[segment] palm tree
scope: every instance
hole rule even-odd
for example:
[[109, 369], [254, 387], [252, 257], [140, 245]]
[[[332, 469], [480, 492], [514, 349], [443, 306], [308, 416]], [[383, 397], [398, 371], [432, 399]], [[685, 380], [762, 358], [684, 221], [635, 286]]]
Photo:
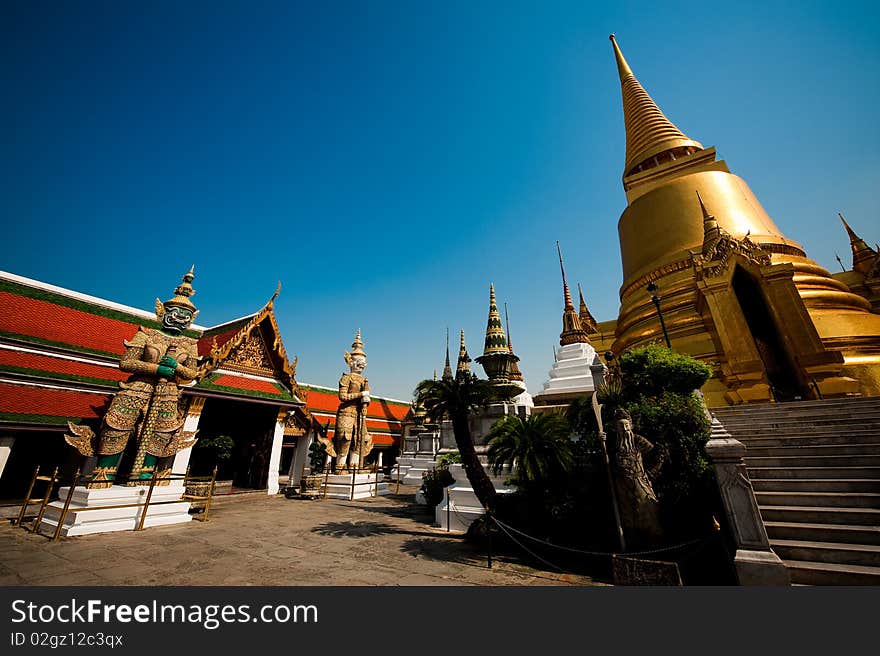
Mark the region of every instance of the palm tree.
[[494, 472], [498, 473], [505, 468], [514, 473], [515, 480], [521, 483], [534, 483], [551, 480], [555, 475], [564, 474], [572, 468], [574, 461], [570, 438], [571, 430], [569, 424], [561, 414], [553, 412], [531, 414], [524, 419], [515, 415], [505, 417], [494, 424], [489, 435], [489, 445], [488, 456]]
[[493, 508], [497, 491], [478, 458], [471, 433], [468, 419], [471, 412], [486, 407], [499, 396], [498, 390], [492, 383], [468, 373], [461, 373], [453, 379], [424, 380], [417, 385], [416, 392], [417, 398], [433, 421], [438, 422], [444, 416], [451, 420], [456, 443], [464, 470], [477, 498], [485, 508]]

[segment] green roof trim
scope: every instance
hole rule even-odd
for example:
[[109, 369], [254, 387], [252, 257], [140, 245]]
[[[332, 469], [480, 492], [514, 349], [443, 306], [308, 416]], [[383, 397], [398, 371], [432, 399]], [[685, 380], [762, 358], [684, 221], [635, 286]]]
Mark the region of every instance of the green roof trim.
[[66, 425], [68, 421], [77, 424], [82, 422], [82, 417], [64, 417], [28, 414], [10, 413], [0, 412], [0, 422], [11, 423], [26, 423], [56, 425]]
[[118, 388], [118, 381], [111, 379], [104, 379], [93, 377], [58, 372], [6, 365], [0, 365], [0, 371], [10, 373], [15, 373], [53, 379], [86, 383], [113, 388]]
[[[13, 294], [47, 302], [87, 313], [136, 325], [142, 325], [153, 328], [161, 329], [161, 323], [156, 320], [147, 319], [136, 315], [104, 307], [49, 291], [6, 280], [0, 280], [0, 290]], [[189, 337], [198, 338], [202, 334], [197, 331], [187, 330], [182, 333]]]

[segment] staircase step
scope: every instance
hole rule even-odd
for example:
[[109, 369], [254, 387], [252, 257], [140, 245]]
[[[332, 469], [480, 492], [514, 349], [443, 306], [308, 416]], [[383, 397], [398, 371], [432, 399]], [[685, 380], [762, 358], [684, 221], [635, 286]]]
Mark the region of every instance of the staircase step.
[[871, 467], [850, 466], [836, 467], [759, 467], [749, 466], [748, 471], [751, 478], [761, 479], [774, 478], [827, 479], [838, 478], [842, 479], [853, 478], [880, 480], [880, 467], [875, 466]]
[[744, 444], [751, 453], [754, 449], [772, 447], [819, 447], [823, 446], [834, 447], [843, 447], [880, 444], [880, 436], [858, 436], [844, 433], [831, 435], [787, 435], [775, 434], [771, 436], [750, 437], [740, 434], [730, 434]]
[[839, 585], [843, 586], [856, 585], [880, 585], [880, 567], [809, 562], [810, 561], [791, 561], [783, 560], [784, 563], [789, 570], [792, 583], [797, 584], [820, 585]]
[[856, 525], [870, 527], [880, 527], [880, 510], [871, 508], [824, 507], [812, 506], [788, 506], [782, 505], [768, 506], [760, 505], [760, 512], [765, 522], [780, 522], [849, 525]]
[[874, 526], [859, 526], [835, 524], [765, 521], [765, 525], [769, 539], [776, 540], [781, 539], [826, 542], [836, 542], [850, 544], [880, 545], [880, 527]]
[[857, 424], [848, 424], [841, 422], [820, 426], [807, 425], [793, 422], [789, 425], [768, 425], [751, 423], [740, 425], [722, 424], [727, 431], [733, 435], [740, 436], [745, 439], [754, 439], [764, 437], [823, 437], [846, 436], [861, 437], [860, 441], [870, 442], [875, 441], [880, 434], [880, 427]]
[[776, 554], [783, 560], [789, 560], [880, 567], [880, 547], [873, 545], [848, 544], [791, 540], [771, 540], [770, 544]]
[[864, 455], [827, 455], [823, 456], [799, 455], [793, 455], [770, 457], [752, 457], [746, 452], [745, 462], [748, 467], [811, 467], [815, 466], [830, 467], [848, 467], [852, 466], [867, 467], [876, 467], [880, 471], [880, 456]]
[[802, 491], [798, 492], [786, 491], [756, 491], [756, 497], [760, 506], [783, 506], [838, 508], [868, 508], [880, 510], [880, 493], [823, 492], [817, 491]]
[[859, 478], [819, 478], [807, 479], [785, 478], [751, 478], [752, 486], [756, 492], [832, 492], [855, 493], [875, 493], [880, 494], [880, 480]]
[[877, 407], [878, 401], [876, 397], [848, 397], [832, 399], [819, 399], [795, 402], [752, 404], [732, 406], [722, 406], [712, 409], [713, 412], [730, 413], [742, 412], [783, 411], [796, 411], [800, 409], [832, 408], [841, 409], [858, 409], [866, 407]]
[[747, 444], [747, 457], [754, 458], [798, 456], [809, 456], [824, 457], [845, 455], [850, 456], [868, 455], [880, 457], [880, 442], [871, 444], [810, 445], [793, 445], [753, 446], [751, 443]]

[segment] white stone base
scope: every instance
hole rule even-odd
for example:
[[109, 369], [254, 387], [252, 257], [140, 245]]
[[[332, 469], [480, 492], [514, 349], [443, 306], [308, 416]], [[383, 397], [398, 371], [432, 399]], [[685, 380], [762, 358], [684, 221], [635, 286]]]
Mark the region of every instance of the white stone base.
[[406, 473], [401, 479], [401, 483], [405, 485], [422, 485], [423, 473], [436, 467], [436, 460], [430, 456], [420, 456], [418, 455], [408, 459]]
[[[457, 463], [450, 465], [449, 470], [456, 481], [448, 487], [443, 499], [435, 508], [435, 521], [442, 529], [454, 532], [465, 532], [473, 522], [484, 514], [484, 510], [476, 496], [465, 474], [461, 464]], [[489, 476], [493, 483], [498, 494], [511, 494], [516, 488], [506, 485], [505, 481], [509, 476], [506, 472], [495, 476], [487, 469]], [[448, 507], [447, 498], [452, 504]]]
[[327, 476], [326, 485], [326, 497], [354, 500], [390, 494], [387, 482], [380, 481], [377, 486], [376, 479], [382, 474], [370, 473], [360, 473], [354, 475], [354, 486], [352, 486], [352, 474], [332, 474]]
[[[148, 486], [127, 487], [118, 485], [105, 489], [91, 489], [81, 486], [76, 486], [61, 532], [62, 537], [117, 531], [129, 531], [136, 529], [144, 507], [133, 506], [121, 508], [103, 508], [109, 506], [144, 503], [148, 492]], [[154, 486], [143, 527], [177, 524], [192, 521], [192, 517], [189, 513], [190, 502], [181, 500], [183, 488], [178, 486]], [[59, 500], [47, 505], [40, 527], [40, 533], [54, 534], [70, 488], [66, 486], [59, 488]]]

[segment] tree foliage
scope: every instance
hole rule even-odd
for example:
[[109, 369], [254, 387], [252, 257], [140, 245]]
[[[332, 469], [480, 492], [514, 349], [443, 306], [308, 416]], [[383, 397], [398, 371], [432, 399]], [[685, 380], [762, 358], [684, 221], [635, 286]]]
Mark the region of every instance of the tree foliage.
[[561, 414], [550, 412], [530, 415], [524, 418], [514, 415], [507, 416], [495, 422], [488, 436], [488, 458], [495, 474], [505, 469], [513, 474], [514, 482], [518, 484], [532, 484], [546, 481], [554, 477], [564, 475], [570, 471], [574, 463], [570, 437], [571, 431], [569, 424]]
[[416, 387], [416, 397], [433, 422], [438, 422], [446, 416], [452, 423], [453, 431], [463, 468], [476, 496], [484, 507], [493, 507], [496, 499], [496, 491], [478, 458], [470, 430], [468, 418], [471, 412], [487, 407], [492, 402], [499, 399], [499, 390], [487, 380], [480, 379], [472, 374], [461, 374], [450, 380], [424, 380]]

